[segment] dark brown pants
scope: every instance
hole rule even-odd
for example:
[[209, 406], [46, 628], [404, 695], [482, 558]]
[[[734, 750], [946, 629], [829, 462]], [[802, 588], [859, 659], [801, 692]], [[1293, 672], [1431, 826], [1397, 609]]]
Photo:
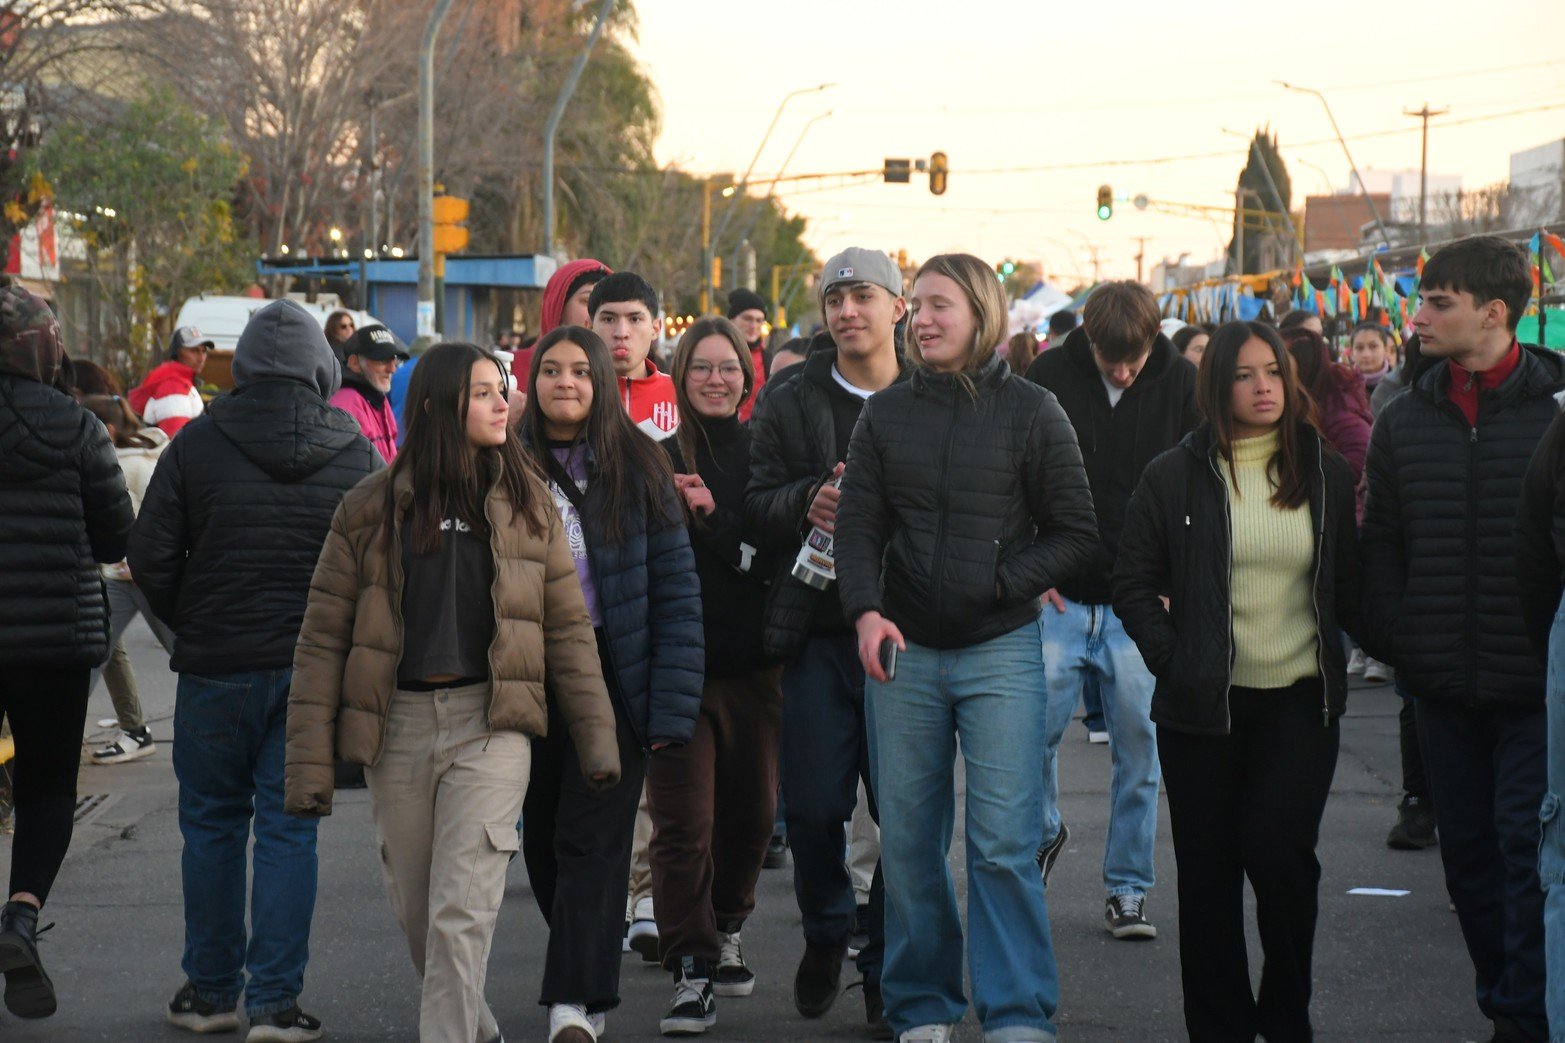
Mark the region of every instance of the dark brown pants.
[[780, 670], [772, 669], [706, 681], [694, 736], [687, 745], [651, 754], [647, 776], [648, 798], [654, 832], [650, 850], [653, 893], [664, 967], [674, 967], [684, 955], [716, 961], [719, 955], [718, 926], [742, 922], [753, 911], [755, 886], [773, 829], [781, 709]]

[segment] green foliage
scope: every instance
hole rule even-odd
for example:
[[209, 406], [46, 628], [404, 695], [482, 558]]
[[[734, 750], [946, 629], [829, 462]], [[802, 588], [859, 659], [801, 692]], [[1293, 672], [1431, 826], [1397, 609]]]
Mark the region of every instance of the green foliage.
[[47, 178], [54, 190], [58, 221], [71, 224], [89, 250], [102, 292], [121, 328], [108, 330], [108, 340], [124, 345], [130, 355], [122, 367], [134, 373], [168, 327], [172, 314], [187, 297], [203, 291], [219, 292], [239, 290], [251, 281], [256, 248], [237, 229], [230, 202], [236, 185], [246, 172], [247, 159], [226, 142], [222, 127], [177, 101], [170, 92], [158, 91], [132, 102], [110, 117], [96, 121], [68, 121], [53, 128], [28, 158], [35, 172]]
[[[1266, 216], [1249, 216], [1244, 231], [1244, 273], [1256, 273], [1277, 262], [1279, 235], [1282, 242], [1281, 250], [1287, 250], [1285, 225], [1281, 216], [1291, 209], [1291, 178], [1281, 155], [1275, 133], [1257, 129], [1237, 183], [1240, 189], [1249, 190], [1242, 194], [1245, 209], [1266, 211]], [[1247, 217], [1236, 212], [1234, 228], [1237, 233], [1239, 222]], [[1229, 257], [1233, 256], [1233, 243], [1231, 239], [1227, 249]]]

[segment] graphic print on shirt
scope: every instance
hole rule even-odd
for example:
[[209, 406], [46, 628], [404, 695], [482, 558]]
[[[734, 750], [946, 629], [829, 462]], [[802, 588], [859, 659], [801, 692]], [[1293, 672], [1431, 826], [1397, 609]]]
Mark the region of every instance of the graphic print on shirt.
[[[583, 526], [579, 515], [574, 505], [557, 482], [550, 480], [549, 486], [557, 510], [561, 518], [570, 551], [574, 560], [583, 561], [588, 560], [588, 553]], [[585, 492], [587, 483], [583, 481], [575, 481], [578, 491]]]

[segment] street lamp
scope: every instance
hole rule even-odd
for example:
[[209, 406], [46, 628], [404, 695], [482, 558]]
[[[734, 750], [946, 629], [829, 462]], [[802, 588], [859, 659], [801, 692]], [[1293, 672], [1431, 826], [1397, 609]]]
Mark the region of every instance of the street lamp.
[[[601, 35], [614, 0], [603, 0], [588, 38], [568, 72], [549, 115], [544, 134], [541, 177], [542, 183], [543, 237], [542, 254], [552, 255], [554, 247], [555, 212], [554, 201], [554, 152], [558, 127], [569, 101], [575, 90], [591, 51]], [[586, 0], [573, 0], [572, 11], [579, 9]]]
[[[825, 83], [792, 91], [782, 98], [763, 137], [744, 174], [733, 188], [735, 192], [741, 192], [747, 187], [750, 176], [772, 133], [789, 101], [798, 96], [824, 91], [836, 86], [836, 83]], [[709, 300], [713, 287], [711, 281], [712, 259], [715, 247], [733, 216], [734, 207], [727, 207], [714, 235], [703, 243], [703, 293]], [[724, 190], [725, 197], [734, 194]]]
[[1273, 80], [1280, 86], [1287, 90], [1314, 95], [1321, 103], [1326, 112], [1336, 137], [1344, 152], [1359, 188], [1370, 210], [1379, 234], [1388, 249], [1391, 245], [1389, 236], [1376, 207], [1359, 172], [1355, 162], [1336, 122], [1327, 100], [1320, 91], [1296, 85], [1280, 80]]

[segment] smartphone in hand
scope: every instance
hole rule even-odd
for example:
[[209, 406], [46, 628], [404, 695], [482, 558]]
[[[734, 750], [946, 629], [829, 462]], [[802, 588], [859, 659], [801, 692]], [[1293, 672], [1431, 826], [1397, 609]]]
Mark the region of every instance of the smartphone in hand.
[[884, 638], [878, 652], [879, 663], [888, 682], [895, 679], [898, 653], [898, 647], [894, 638]]

